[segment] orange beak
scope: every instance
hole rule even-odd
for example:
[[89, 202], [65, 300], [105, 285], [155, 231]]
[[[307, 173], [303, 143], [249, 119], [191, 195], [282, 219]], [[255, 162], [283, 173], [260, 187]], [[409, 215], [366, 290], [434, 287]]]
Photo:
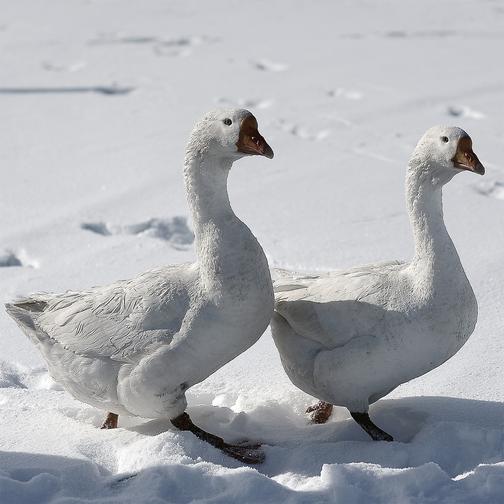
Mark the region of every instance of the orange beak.
[[452, 161], [457, 169], [466, 170], [482, 175], [485, 173], [485, 169], [472, 149], [472, 141], [470, 137], [466, 136], [459, 140], [456, 153]]
[[261, 155], [270, 159], [274, 157], [274, 154], [272, 149], [258, 131], [258, 126], [257, 121], [253, 115], [248, 115], [242, 122], [240, 129], [239, 138], [236, 144], [239, 153], [240, 152], [249, 155]]

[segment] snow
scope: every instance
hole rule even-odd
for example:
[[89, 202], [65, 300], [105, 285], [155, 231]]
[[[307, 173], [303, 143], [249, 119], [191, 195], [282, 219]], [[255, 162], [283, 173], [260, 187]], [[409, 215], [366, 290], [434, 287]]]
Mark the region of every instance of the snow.
[[343, 409], [336, 409], [328, 425], [309, 425], [303, 410], [314, 400], [295, 388], [285, 376], [268, 330], [256, 345], [189, 392], [189, 411], [195, 422], [230, 441], [246, 438], [263, 442], [267, 461], [259, 467], [245, 467], [188, 434], [173, 430], [166, 421], [121, 418], [118, 431], [100, 431], [103, 413], [74, 400], [49, 378], [39, 354], [4, 312], [0, 311], [0, 499], [1, 503], [162, 502], [274, 503], [375, 502], [495, 503], [504, 500], [504, 358], [502, 304], [504, 228], [504, 168], [500, 165], [504, 136], [500, 112], [504, 110], [503, 71], [499, 62], [504, 8], [498, 1], [420, 2], [383, 1], [301, 2], [276, 1], [234, 2], [81, 0], [1, 2], [0, 19], [1, 108], [0, 137], [0, 303], [34, 291], [78, 289], [130, 277], [154, 266], [192, 260], [194, 252], [182, 180], [182, 165], [186, 140], [195, 120], [213, 106], [247, 106], [257, 114], [260, 130], [275, 151], [275, 160], [244, 159], [232, 169], [229, 194], [236, 213], [248, 224], [263, 245], [272, 266], [310, 270], [346, 267], [378, 260], [410, 258], [412, 241], [404, 203], [404, 173], [407, 159], [420, 135], [433, 124], [456, 124], [472, 134], [475, 152], [488, 170], [484, 177], [461, 173], [444, 189], [445, 220], [480, 303], [477, 329], [459, 353], [443, 366], [402, 386], [371, 408], [372, 417], [398, 441], [373, 444]]

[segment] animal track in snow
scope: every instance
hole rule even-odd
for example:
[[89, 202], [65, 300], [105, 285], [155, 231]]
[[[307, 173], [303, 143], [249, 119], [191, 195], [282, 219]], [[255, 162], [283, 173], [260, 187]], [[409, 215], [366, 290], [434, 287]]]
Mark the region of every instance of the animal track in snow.
[[503, 34], [498, 31], [487, 31], [449, 30], [443, 29], [423, 30], [409, 31], [397, 29], [384, 32], [350, 32], [339, 35], [339, 38], [348, 39], [359, 39], [375, 37], [383, 38], [400, 39], [412, 38], [415, 39], [435, 39], [458, 38], [482, 38], [499, 39], [503, 38]]
[[476, 192], [482, 195], [492, 197], [497, 199], [504, 200], [504, 182], [497, 181], [483, 181], [475, 185], [474, 188]]
[[215, 99], [216, 104], [232, 107], [246, 108], [257, 109], [265, 109], [270, 107], [273, 105], [274, 101], [270, 99], [261, 100], [259, 99], [251, 99], [239, 98], [235, 100], [223, 97]]
[[332, 97], [340, 97], [348, 100], [352, 100], [356, 101], [361, 100], [364, 96], [365, 95], [361, 92], [356, 90], [351, 90], [343, 88], [336, 88], [338, 89], [328, 91], [328, 95]]
[[191, 48], [207, 43], [215, 43], [220, 39], [206, 36], [193, 36], [191, 37], [183, 37], [174, 39], [162, 40], [157, 41], [153, 48], [156, 55], [163, 56], [181, 56], [181, 57], [190, 55], [192, 52]]
[[286, 63], [274, 62], [266, 59], [255, 61], [250, 62], [254, 68], [261, 71], [280, 72], [286, 71], [289, 67]]
[[124, 36], [119, 34], [109, 33], [100, 33], [96, 39], [92, 39], [89, 43], [91, 45], [97, 45], [130, 44], [150, 44], [156, 42], [158, 39], [158, 37], [152, 36]]
[[294, 136], [298, 137], [305, 140], [314, 141], [320, 141], [324, 140], [330, 136], [331, 132], [330, 130], [326, 129], [321, 130], [317, 132], [310, 131], [303, 126], [298, 124], [290, 123], [282, 119], [278, 119], [273, 125], [275, 127]]
[[393, 30], [379, 34], [388, 38], [429, 38], [433, 39], [440, 38], [452, 38], [456, 37], [461, 38], [490, 38], [492, 39], [497, 38], [499, 39], [503, 37], [502, 32], [458, 30], [434, 29], [432, 30], [419, 30], [415, 31]]
[[26, 87], [0, 88], [0, 94], [67, 94], [94, 93], [106, 95], [121, 95], [128, 94], [136, 88], [129, 87], [121, 87], [114, 84], [109, 86], [80, 86], [58, 87]]
[[192, 54], [192, 48], [207, 43], [212, 43], [220, 41], [217, 37], [201, 36], [184, 36], [172, 38], [166, 38], [155, 36], [136, 36], [116, 34], [100, 34], [97, 38], [90, 41], [89, 45], [119, 45], [123, 44], [132, 45], [145, 45], [150, 47], [156, 55], [160, 56], [183, 57]]
[[485, 118], [486, 115], [467, 106], [448, 106], [447, 109], [448, 114], [454, 117], [461, 117], [479, 120]]
[[401, 30], [392, 30], [383, 34], [387, 37], [392, 38], [441, 38], [452, 37], [458, 34], [455, 30], [423, 30], [408, 32]]
[[5, 250], [4, 252], [0, 252], [0, 267], [20, 267], [25, 266], [33, 268], [38, 268], [39, 266], [38, 261], [29, 258], [24, 250], [21, 250], [18, 254], [10, 250]]
[[60, 72], [76, 72], [86, 67], [87, 63], [84, 61], [79, 61], [67, 64], [57, 63], [47, 61], [42, 63], [42, 67], [47, 71]]
[[0, 267], [10, 267], [21, 266], [23, 265], [21, 261], [13, 252], [9, 251], [5, 251], [4, 253], [0, 254]]
[[81, 228], [104, 236], [119, 235], [128, 235], [147, 236], [164, 240], [170, 242], [174, 248], [183, 249], [192, 244], [194, 240], [194, 234], [188, 226], [186, 217], [180, 216], [163, 219], [153, 218], [141, 223], [126, 225], [116, 225], [103, 222], [87, 222], [81, 224]]

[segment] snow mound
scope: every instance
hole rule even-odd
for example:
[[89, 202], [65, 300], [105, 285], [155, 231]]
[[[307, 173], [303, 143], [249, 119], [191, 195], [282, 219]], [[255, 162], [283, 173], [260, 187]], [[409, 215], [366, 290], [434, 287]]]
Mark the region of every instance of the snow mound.
[[[3, 503], [38, 503], [42, 502], [181, 503], [201, 502], [294, 503], [370, 502], [381, 504], [393, 502], [490, 503], [500, 501], [504, 476], [504, 427], [501, 422], [504, 406], [500, 403], [437, 397], [383, 401], [372, 410], [373, 417], [388, 430], [394, 432], [398, 441], [390, 443], [371, 441], [342, 410], [338, 409], [334, 418], [326, 425], [312, 425], [288, 404], [263, 403], [246, 413], [223, 407], [193, 406], [188, 409], [196, 423], [230, 440], [235, 440], [238, 433], [262, 441], [267, 461], [261, 466], [250, 467], [244, 466], [188, 433], [174, 430], [167, 420], [146, 421], [124, 418], [118, 430], [108, 432], [98, 429], [98, 419], [103, 413], [74, 401], [64, 393], [53, 390], [39, 391], [26, 402], [27, 390], [11, 388], [2, 390], [8, 397], [2, 406], [7, 426], [18, 423], [9, 436], [22, 448], [27, 442], [24, 432], [32, 415], [37, 414], [41, 422], [48, 422], [45, 428], [30, 432], [29, 443], [39, 446], [39, 452], [18, 450], [0, 452], [0, 491]], [[61, 445], [53, 454], [56, 439], [65, 439], [63, 453]], [[4, 444], [8, 436], [5, 430], [0, 435]]]

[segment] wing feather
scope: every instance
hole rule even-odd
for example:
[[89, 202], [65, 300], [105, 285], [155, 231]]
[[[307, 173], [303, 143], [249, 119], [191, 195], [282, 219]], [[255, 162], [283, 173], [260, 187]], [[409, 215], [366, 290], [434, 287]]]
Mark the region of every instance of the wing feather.
[[331, 349], [344, 345], [354, 338], [373, 333], [374, 328], [382, 318], [378, 299], [383, 293], [383, 287], [387, 283], [389, 276], [403, 267], [403, 263], [395, 261], [360, 266], [356, 268], [313, 274], [290, 273], [283, 270], [279, 273], [274, 275], [275, 309], [291, 326], [299, 335], [321, 344], [324, 348]]
[[190, 285], [195, 279], [194, 271], [187, 265], [180, 265], [151, 271], [131, 280], [117, 282], [105, 287], [98, 287], [82, 292], [69, 292], [59, 295], [45, 297], [46, 307], [37, 317], [36, 322], [37, 327], [51, 338], [76, 354], [92, 357], [108, 357], [116, 360], [127, 361], [135, 360], [137, 354], [144, 351], [151, 345], [162, 343], [169, 344], [174, 335], [179, 331], [190, 305]]

